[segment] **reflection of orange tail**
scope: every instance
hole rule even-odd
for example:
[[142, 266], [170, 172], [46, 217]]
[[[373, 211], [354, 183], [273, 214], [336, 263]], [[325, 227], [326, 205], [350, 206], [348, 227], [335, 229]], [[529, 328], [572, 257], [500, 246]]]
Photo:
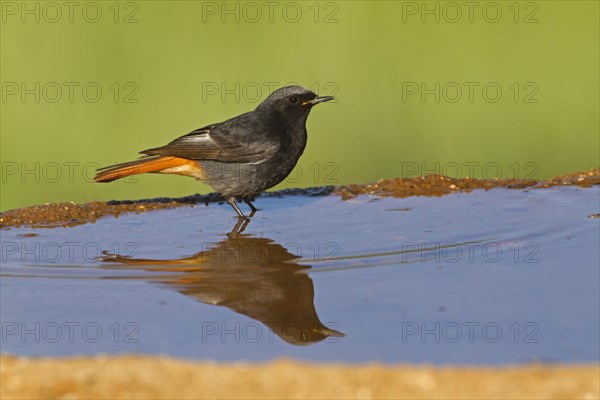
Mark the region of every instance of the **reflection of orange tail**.
[[102, 168], [99, 169], [94, 179], [97, 182], [108, 182], [132, 175], [147, 173], [163, 173], [176, 174], [195, 177], [199, 179], [203, 179], [203, 174], [199, 163], [193, 160], [175, 157], [152, 156], [133, 161]]

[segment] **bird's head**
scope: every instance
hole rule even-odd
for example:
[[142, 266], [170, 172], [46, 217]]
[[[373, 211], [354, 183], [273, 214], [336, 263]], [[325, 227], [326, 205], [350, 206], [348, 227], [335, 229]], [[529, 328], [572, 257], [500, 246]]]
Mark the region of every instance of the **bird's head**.
[[320, 103], [333, 100], [334, 96], [319, 96], [312, 91], [301, 86], [287, 86], [276, 90], [272, 93], [258, 106], [257, 110], [272, 112], [276, 112], [283, 115], [288, 119], [303, 119], [305, 120], [313, 106]]

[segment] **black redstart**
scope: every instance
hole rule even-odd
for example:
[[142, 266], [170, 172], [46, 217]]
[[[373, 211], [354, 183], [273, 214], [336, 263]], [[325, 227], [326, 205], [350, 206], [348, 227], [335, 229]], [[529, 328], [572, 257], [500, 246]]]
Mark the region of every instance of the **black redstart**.
[[307, 89], [300, 86], [287, 86], [274, 91], [254, 110], [240, 115], [220, 123], [213, 124], [193, 131], [176, 139], [165, 146], [142, 151], [145, 156], [137, 160], [99, 169], [94, 181], [101, 182], [108, 182], [132, 175], [146, 173], [163, 173], [190, 176], [203, 181], [225, 196], [240, 218], [246, 218], [235, 202], [237, 198], [243, 200], [253, 211], [257, 210], [251, 202], [258, 194], [278, 184], [290, 174], [305, 149], [307, 139], [306, 120], [311, 109], [316, 104], [334, 99], [332, 96], [319, 96]]

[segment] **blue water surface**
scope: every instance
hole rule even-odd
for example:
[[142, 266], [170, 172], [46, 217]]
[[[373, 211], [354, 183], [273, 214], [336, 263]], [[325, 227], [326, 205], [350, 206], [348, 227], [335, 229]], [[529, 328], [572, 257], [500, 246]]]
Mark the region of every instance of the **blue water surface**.
[[535, 361], [576, 363], [600, 361], [600, 219], [589, 217], [600, 212], [599, 188], [564, 188], [476, 191], [437, 197], [382, 198], [362, 196], [344, 202], [337, 195], [317, 196], [260, 197], [255, 204], [261, 209], [242, 232], [230, 233], [237, 221], [228, 205], [212, 204], [101, 218], [94, 224], [52, 229], [19, 228], [1, 231], [0, 308], [2, 352], [21, 355], [58, 356], [132, 352], [169, 355], [191, 359], [263, 361], [283, 357], [322, 362], [367, 362], [501, 365]]

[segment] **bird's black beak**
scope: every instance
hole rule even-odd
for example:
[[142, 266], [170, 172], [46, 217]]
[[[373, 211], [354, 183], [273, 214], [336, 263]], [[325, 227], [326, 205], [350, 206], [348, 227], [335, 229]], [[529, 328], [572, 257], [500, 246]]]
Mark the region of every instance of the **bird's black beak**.
[[313, 99], [302, 103], [302, 106], [310, 105], [314, 105], [320, 103], [328, 101], [335, 99], [335, 97], [333, 96], [318, 96]]

